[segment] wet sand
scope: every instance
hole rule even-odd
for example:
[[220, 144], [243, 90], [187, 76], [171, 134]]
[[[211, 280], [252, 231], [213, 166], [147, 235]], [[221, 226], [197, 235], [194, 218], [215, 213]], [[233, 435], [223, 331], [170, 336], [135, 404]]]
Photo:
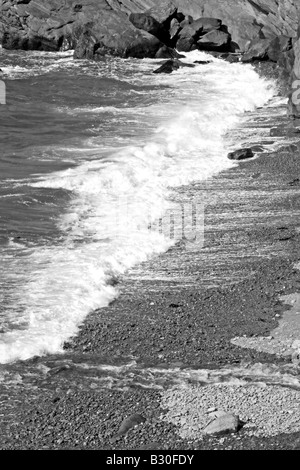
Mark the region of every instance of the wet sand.
[[[183, 240], [166, 253], [138, 266], [116, 281], [120, 292], [118, 299], [109, 306], [90, 314], [80, 329], [79, 335], [65, 345], [65, 354], [34, 359], [0, 368], [5, 380], [0, 383], [0, 399], [2, 404], [1, 449], [158, 449], [162, 450], [221, 449], [284, 449], [300, 449], [300, 430], [295, 432], [275, 433], [250, 434], [243, 427], [237, 434], [216, 438], [182, 433], [181, 423], [167, 419], [168, 408], [162, 406], [162, 395], [173, 387], [175, 391], [185, 386], [188, 394], [194, 385], [225, 381], [221, 371], [230, 370], [228, 382], [233, 378], [244, 380], [250, 370], [261, 367], [269, 370], [264, 381], [268, 389], [271, 372], [287, 373], [297, 381], [300, 370], [292, 355], [296, 350], [290, 343], [280, 348], [259, 348], [257, 344], [274, 341], [274, 333], [290, 307], [281, 297], [300, 293], [300, 272], [296, 265], [300, 260], [300, 204], [299, 200], [300, 178], [300, 140], [296, 135], [286, 138], [295, 124], [286, 119], [282, 105], [267, 119], [264, 110], [249, 116], [247, 132], [251, 137], [251, 145], [259, 145], [264, 151], [251, 160], [239, 163], [236, 167], [209, 180], [178, 189], [173, 196], [179, 201], [202, 201], [205, 215], [203, 247], [187, 248]], [[117, 433], [124, 419], [137, 412], [145, 421], [124, 434]], [[270, 129], [278, 126], [283, 137], [270, 136]], [[298, 388], [290, 386], [291, 393]], [[293, 321], [298, 324], [296, 313]]]

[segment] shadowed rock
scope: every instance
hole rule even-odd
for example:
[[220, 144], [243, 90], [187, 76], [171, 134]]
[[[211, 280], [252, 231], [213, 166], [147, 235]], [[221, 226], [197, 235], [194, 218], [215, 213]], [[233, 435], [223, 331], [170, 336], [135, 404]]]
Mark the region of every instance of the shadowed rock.
[[221, 20], [213, 18], [199, 18], [195, 20], [191, 21], [193, 19], [189, 18], [179, 25], [183, 26], [182, 30], [179, 32], [178, 39], [176, 46], [178, 50], [183, 51], [189, 51], [196, 48], [196, 44], [201, 35], [202, 36], [218, 30], [221, 28], [222, 24]]
[[186, 57], [182, 54], [179, 54], [175, 49], [168, 47], [164, 45], [158, 50], [155, 56], [155, 58], [160, 59], [177, 59], [184, 58]]
[[239, 54], [224, 53], [219, 55], [219, 58], [224, 60], [230, 63], [237, 63], [241, 61], [241, 55]]
[[212, 62], [208, 60], [206, 61], [197, 60], [193, 62], [195, 63], [193, 64], [199, 64], [203, 65], [211, 63]]
[[74, 58], [79, 59], [92, 59], [96, 60], [106, 55], [110, 55], [122, 57], [134, 57], [139, 58], [148, 57], [153, 58], [157, 52], [163, 45], [161, 41], [151, 34], [143, 30], [138, 30], [128, 21], [127, 17], [123, 17], [113, 12], [107, 13], [107, 20], [105, 25], [97, 22], [93, 22], [86, 25], [78, 39], [74, 54]]
[[228, 158], [231, 160], [242, 160], [254, 157], [254, 154], [251, 148], [244, 148], [246, 149], [241, 149], [231, 152], [228, 154]]
[[255, 60], [270, 60], [274, 62], [278, 62], [283, 53], [288, 52], [292, 47], [292, 38], [285, 36], [279, 36], [271, 38], [257, 38], [251, 42], [249, 48], [242, 58], [242, 62], [251, 62]]
[[175, 70], [177, 70], [182, 67], [195, 67], [195, 65], [194, 64], [190, 64], [184, 63], [176, 59], [172, 60], [169, 60], [165, 62], [157, 69], [152, 72], [155, 73], [171, 73]]
[[209, 32], [202, 37], [197, 41], [197, 45], [201, 50], [210, 51], [229, 51], [231, 47], [230, 46], [231, 38], [230, 34], [222, 31], [214, 30]]
[[169, 44], [170, 38], [169, 32], [154, 18], [148, 14], [144, 13], [132, 13], [129, 17], [130, 22], [137, 28], [145, 31], [153, 35], [163, 42]]

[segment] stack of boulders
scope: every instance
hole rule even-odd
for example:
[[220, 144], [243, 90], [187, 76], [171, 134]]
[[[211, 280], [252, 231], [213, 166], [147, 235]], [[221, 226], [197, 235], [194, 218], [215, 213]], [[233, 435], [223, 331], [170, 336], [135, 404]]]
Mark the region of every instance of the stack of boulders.
[[62, 50], [74, 50], [75, 59], [100, 59], [104, 56], [166, 58], [173, 61], [169, 66], [169, 71], [181, 67], [179, 60], [183, 53], [197, 49], [218, 55], [230, 62], [241, 60], [246, 63], [256, 61], [270, 61], [279, 65], [289, 78], [291, 89], [289, 107], [290, 114], [295, 117], [300, 117], [300, 35], [298, 31], [300, 8], [299, 0], [243, 0], [171, 0], [86, 0], [0, 0], [0, 44], [3, 48], [14, 49], [57, 51]]
[[196, 49], [217, 53], [246, 52], [244, 60], [280, 60], [282, 54], [288, 54], [292, 47], [291, 38], [296, 36], [297, 28], [297, 15], [300, 8], [296, 0], [286, 0], [279, 9], [277, 0], [199, 0], [138, 0], [109, 0], [60, 0], [0, 0], [0, 41], [4, 48], [13, 49], [60, 50], [75, 49], [75, 58], [96, 59], [108, 54], [123, 57], [156, 57], [162, 47], [167, 47], [184, 53]]

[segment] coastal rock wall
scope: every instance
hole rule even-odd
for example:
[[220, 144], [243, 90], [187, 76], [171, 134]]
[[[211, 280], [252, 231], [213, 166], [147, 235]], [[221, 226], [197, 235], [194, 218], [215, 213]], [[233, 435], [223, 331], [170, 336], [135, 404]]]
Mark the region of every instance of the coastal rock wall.
[[293, 46], [293, 52], [292, 50], [293, 55], [292, 59], [289, 64], [291, 69], [290, 80], [290, 88], [288, 108], [288, 113], [291, 117], [296, 119], [300, 119], [300, 13], [299, 15], [299, 25], [297, 33], [297, 37], [294, 41]]
[[123, 57], [163, 57], [167, 49], [167, 57], [173, 57], [172, 47], [184, 52], [197, 48], [217, 52], [245, 52], [243, 59], [246, 63], [255, 60], [269, 60], [279, 63], [290, 83], [291, 91], [289, 97], [289, 115], [300, 118], [300, 36], [298, 28], [300, 15], [300, 0], [221, 0], [163, 0], [159, 2], [150, 0], [0, 0], [0, 44], [6, 49], [45, 50], [53, 51], [75, 49], [74, 58], [98, 59], [107, 54]]
[[[259, 38], [270, 38], [278, 36], [296, 37], [298, 24], [298, 13], [300, 9], [300, 3], [296, 0], [221, 0], [163, 0], [159, 2], [152, 0], [11, 0], [0, 0], [0, 40], [4, 47], [9, 48], [52, 50], [66, 49], [75, 47], [81, 34], [85, 33], [85, 43], [87, 34], [93, 36], [96, 44], [100, 44], [99, 48], [104, 52], [122, 56], [129, 56], [136, 53], [139, 58], [141, 54], [140, 45], [145, 38], [146, 43], [150, 43], [149, 56], [153, 56], [153, 50], [159, 45], [152, 38], [144, 34], [129, 21], [130, 13], [147, 13], [166, 28], [170, 27], [171, 20], [175, 18], [181, 22], [188, 14], [194, 19], [205, 17], [219, 18], [227, 27], [233, 42], [241, 51], [245, 51], [253, 39]], [[147, 55], [148, 46], [142, 48]]]
[[300, 2], [296, 0], [224, 0], [220, 2], [219, 0], [173, 0], [177, 6], [184, 14], [188, 14], [195, 18], [203, 16], [219, 18], [227, 25], [232, 37], [233, 41], [237, 43], [242, 51], [246, 50], [251, 41], [257, 37], [268, 37], [284, 35], [295, 38], [298, 26], [298, 11], [300, 11]]

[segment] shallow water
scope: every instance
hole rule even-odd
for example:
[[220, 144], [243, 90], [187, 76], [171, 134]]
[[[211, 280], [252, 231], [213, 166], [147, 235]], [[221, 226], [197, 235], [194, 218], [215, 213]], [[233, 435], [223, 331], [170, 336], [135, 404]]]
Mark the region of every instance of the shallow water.
[[[210, 64], [181, 69], [170, 76], [151, 74], [158, 64], [155, 60], [138, 60], [106, 59], [99, 63], [73, 60], [71, 54], [9, 52], [0, 50], [0, 65], [7, 90], [6, 103], [0, 107], [0, 210], [1, 308], [0, 364], [39, 355], [61, 352], [64, 341], [76, 333], [80, 324], [91, 310], [105, 306], [118, 295], [114, 280], [130, 267], [168, 249], [177, 239], [168, 224], [163, 231], [156, 222], [172, 207], [172, 188], [208, 178], [235, 165], [226, 158], [228, 151], [243, 144], [246, 138], [240, 131], [245, 112], [267, 103], [276, 93], [275, 84], [259, 77], [250, 65], [230, 64], [214, 58]], [[192, 52], [184, 59], [190, 63], [207, 57], [204, 53]]]

